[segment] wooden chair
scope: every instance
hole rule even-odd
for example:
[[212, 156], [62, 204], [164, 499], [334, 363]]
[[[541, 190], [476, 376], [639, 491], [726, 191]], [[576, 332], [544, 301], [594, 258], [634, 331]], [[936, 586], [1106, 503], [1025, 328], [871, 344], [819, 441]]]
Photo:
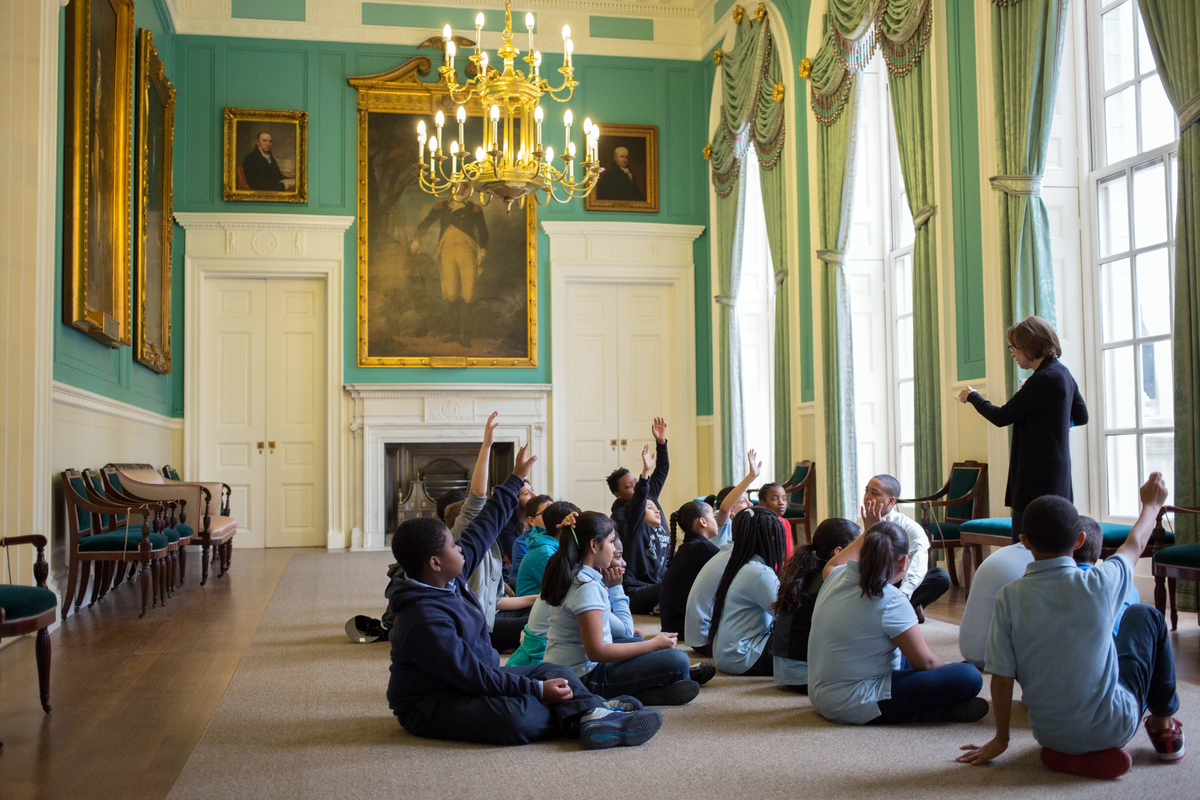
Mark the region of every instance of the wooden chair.
[[39, 681], [40, 701], [45, 713], [49, 713], [51, 709], [49, 702], [49, 685], [51, 654], [51, 645], [47, 629], [55, 620], [57, 600], [53, 592], [46, 587], [49, 568], [44, 556], [47, 540], [45, 536], [36, 534], [14, 537], [0, 538], [0, 548], [26, 544], [35, 546], [37, 555], [33, 570], [36, 586], [0, 585], [0, 640], [37, 631], [35, 651]]
[[[136, 495], [157, 498], [170, 496], [183, 498], [195, 508], [199, 509], [200, 517], [198, 529], [191, 533], [191, 544], [200, 544], [202, 552], [202, 586], [206, 583], [211, 562], [209, 556], [211, 547], [213, 561], [219, 559], [220, 570], [217, 577], [222, 577], [230, 569], [232, 553], [232, 540], [238, 529], [238, 521], [230, 515], [230, 502], [231, 490], [228, 484], [220, 482], [187, 482], [178, 480], [178, 473], [167, 465], [158, 473], [147, 465], [133, 464], [115, 464], [124, 486]], [[213, 497], [219, 498], [218, 507], [214, 509]]]
[[[103, 576], [112, 574], [112, 566], [105, 566], [101, 562], [125, 563], [141, 567], [142, 618], [150, 605], [152, 584], [156, 586], [162, 575], [156, 566], [167, 554], [168, 538], [150, 531], [155, 512], [147, 505], [123, 506], [92, 500], [83, 477], [77, 470], [65, 470], [61, 475], [70, 539], [67, 546], [69, 566], [67, 591], [64, 596], [61, 616], [65, 620], [74, 594], [76, 610], [81, 605], [88, 583], [88, 574], [93, 564], [101, 564], [96, 570], [97, 580], [104, 586]], [[101, 526], [100, 515], [115, 518], [123, 514], [127, 521], [106, 532]], [[129, 518], [133, 515], [141, 516], [142, 522], [139, 529]]]
[[157, 587], [158, 593], [157, 598], [165, 605], [167, 597], [172, 596], [178, 573], [178, 554], [180, 547], [180, 534], [175, 528], [175, 509], [177, 505], [175, 501], [138, 497], [124, 491], [119, 481], [113, 482], [103, 468], [99, 474], [87, 468], [82, 473], [92, 490], [93, 499], [118, 505], [147, 505], [156, 512], [152, 528], [155, 533], [165, 536], [168, 541], [167, 554], [158, 566], [162, 573], [162, 578]]
[[[1152, 555], [1152, 570], [1155, 581], [1154, 598], [1155, 606], [1160, 612], [1165, 613], [1169, 592], [1171, 631], [1178, 630], [1178, 616], [1176, 604], [1176, 585], [1178, 579], [1200, 581], [1200, 544], [1183, 544], [1170, 546], [1160, 546]], [[1167, 513], [1186, 514], [1200, 514], [1200, 508], [1186, 507], [1164, 506], [1158, 514], [1154, 531], [1151, 537], [1151, 544], [1157, 539], [1160, 543], [1166, 540], [1166, 532], [1163, 527], [1163, 518]]]
[[[815, 486], [815, 468], [812, 461], [805, 460], [796, 463], [794, 471], [783, 487], [788, 496], [788, 503], [783, 516], [791, 522], [795, 531], [798, 521], [802, 522], [806, 543], [812, 544], [811, 523], [813, 515], [812, 502]], [[792, 495], [798, 495], [798, 499], [793, 500]]]
[[[1105, 559], [1111, 556], [1124, 544], [1133, 526], [1117, 523], [1099, 522], [1103, 537], [1103, 541], [1100, 558]], [[1173, 532], [1164, 530], [1160, 523], [1155, 529], [1143, 552], [1141, 557], [1150, 558], [1159, 550], [1175, 544], [1175, 538]]]
[[[953, 550], [962, 546], [960, 528], [962, 524], [971, 520], [988, 517], [988, 465], [982, 462], [966, 461], [952, 464], [949, 478], [944, 486], [931, 496], [897, 500], [898, 504], [921, 504], [921, 523], [930, 541], [930, 549], [945, 549], [952, 585], [959, 585]], [[940, 521], [932, 511], [935, 507], [944, 509], [944, 518]]]

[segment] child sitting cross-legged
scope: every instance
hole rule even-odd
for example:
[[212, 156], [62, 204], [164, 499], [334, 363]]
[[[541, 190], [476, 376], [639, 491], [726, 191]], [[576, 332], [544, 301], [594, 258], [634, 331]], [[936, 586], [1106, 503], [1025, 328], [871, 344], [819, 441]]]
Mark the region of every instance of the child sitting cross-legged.
[[1161, 474], [1154, 472], [1140, 490], [1142, 510], [1125, 543], [1109, 558], [1092, 569], [1080, 570], [1071, 554], [1087, 540], [1074, 505], [1062, 497], [1038, 497], [1025, 509], [1021, 539], [1035, 556], [1024, 576], [1001, 589], [996, 600], [985, 657], [996, 714], [996, 736], [984, 746], [966, 745], [958, 761], [981, 765], [1001, 755], [1008, 747], [1013, 683], [1019, 679], [1033, 737], [1042, 745], [1041, 761], [1053, 770], [1101, 778], [1114, 778], [1128, 771], [1132, 759], [1122, 748], [1134, 737], [1146, 711], [1145, 728], [1161, 762], [1179, 760], [1185, 755], [1182, 725], [1172, 717], [1180, 705], [1175, 686], [1174, 664], [1165, 621], [1157, 609], [1138, 603], [1124, 610], [1116, 638], [1111, 633], [1133, 581], [1134, 566], [1144, 550], [1168, 493]]
[[[513, 475], [500, 485], [456, 544], [442, 521], [426, 518], [407, 520], [398, 527], [391, 546], [407, 577], [390, 600], [396, 616], [391, 635], [391, 676], [387, 693], [389, 705], [406, 731], [422, 737], [493, 744], [518, 744], [565, 735], [579, 735], [586, 749], [642, 744], [661, 728], [661, 713], [643, 708], [634, 698], [615, 698], [607, 702], [586, 689], [569, 669], [549, 664], [518, 668], [500, 667], [497, 653], [491, 644], [482, 607], [461, 579], [490, 548], [517, 505], [518, 492], [536, 457], [527, 458], [525, 445], [517, 454]], [[487, 426], [494, 428], [494, 413]]]
[[683, 633], [686, 619], [687, 597], [698, 574], [708, 561], [719, 552], [719, 546], [711, 540], [717, 535], [718, 527], [712, 506], [703, 501], [693, 500], [682, 505], [670, 518], [671, 538], [675, 539], [679, 528], [683, 528], [684, 538], [671, 558], [661, 584], [659, 603], [662, 632]]
[[680, 705], [688, 702], [699, 693], [699, 683], [692, 679], [689, 658], [681, 651], [674, 649], [676, 634], [662, 633], [649, 640], [621, 643], [615, 642], [609, 615], [612, 605], [605, 574], [614, 560], [616, 533], [610, 517], [597, 512], [585, 511], [574, 520], [564, 521], [561, 531], [559, 549], [551, 558], [545, 570], [541, 597], [550, 605], [550, 622], [544, 661], [569, 666], [589, 690], [605, 697], [632, 695], [648, 705]]

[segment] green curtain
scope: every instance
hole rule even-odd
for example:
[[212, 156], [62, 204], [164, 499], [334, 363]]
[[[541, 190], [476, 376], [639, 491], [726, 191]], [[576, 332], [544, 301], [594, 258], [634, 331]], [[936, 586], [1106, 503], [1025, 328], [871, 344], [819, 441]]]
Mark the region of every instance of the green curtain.
[[[788, 221], [786, 182], [783, 154], [785, 106], [775, 88], [782, 85], [782, 71], [767, 16], [758, 21], [745, 16], [737, 26], [734, 50], [721, 56], [722, 103], [719, 123], [711, 142], [712, 179], [717, 192], [718, 289], [721, 378], [722, 474], [726, 484], [736, 482], [744, 473], [745, 444], [742, 421], [742, 382], [739, 362], [731, 356], [741, 350], [735, 308], [740, 278], [745, 192], [740, 170], [752, 142], [759, 164], [768, 239], [777, 285], [786, 278]], [[774, 376], [775, 424], [775, 465], [777, 480], [791, 472], [790, 330], [786, 291], [777, 291]]]
[[[1175, 319], [1174, 324], [1175, 484], [1171, 501], [1174, 505], [1193, 507], [1200, 505], [1200, 473], [1196, 466], [1200, 459], [1200, 248], [1200, 38], [1200, 0], [1139, 0], [1144, 25], [1164, 88], [1179, 118], [1178, 189], [1175, 253]], [[1195, 515], [1176, 515], [1175, 527], [1177, 543], [1197, 543], [1198, 527]], [[1178, 588], [1183, 608], [1196, 609], [1197, 593], [1195, 583], [1180, 581]]]
[[[1041, 197], [1041, 184], [1051, 129], [1065, 31], [1067, 0], [994, 0], [992, 10], [993, 76], [995, 102], [995, 131], [998, 175], [990, 179], [993, 188], [1003, 193], [999, 202], [1002, 321], [1005, 328], [1035, 313], [1055, 325], [1055, 294], [1047, 209]], [[1014, 362], [1009, 359], [1010, 368], [1006, 370], [1007, 392], [1012, 394], [1020, 377]]]
[[856, 441], [853, 404], [853, 360], [848, 295], [844, 265], [850, 222], [850, 207], [853, 195], [858, 103], [857, 78], [839, 58], [831, 26], [827, 25], [825, 38], [812, 63], [811, 83], [812, 105], [819, 124], [817, 134], [818, 238], [821, 275], [820, 292], [826, 465], [824, 470], [828, 507], [825, 516], [857, 517]]
[[938, 267], [936, 257], [936, 234], [934, 173], [936, 157], [933, 144], [933, 105], [929, 61], [921, 58], [933, 24], [930, 0], [890, 0], [877, 25], [887, 67], [901, 170], [916, 233], [912, 254], [913, 302], [914, 434], [915, 487], [903, 487], [908, 496], [923, 496], [933, 493], [943, 484], [939, 315], [938, 310]]

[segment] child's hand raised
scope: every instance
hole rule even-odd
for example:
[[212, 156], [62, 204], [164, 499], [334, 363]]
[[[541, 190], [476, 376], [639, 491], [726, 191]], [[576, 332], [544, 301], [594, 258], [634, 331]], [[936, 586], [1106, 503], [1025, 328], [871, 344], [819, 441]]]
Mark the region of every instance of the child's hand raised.
[[650, 445], [646, 444], [643, 449], [642, 454], [642, 459], [644, 470], [648, 471], [652, 469], [656, 460], [656, 456], [651, 451]]
[[485, 431], [483, 443], [485, 447], [489, 447], [493, 444], [495, 431], [498, 426], [497, 418], [499, 413], [495, 411], [490, 414], [485, 426]]
[[570, 512], [561, 522], [558, 527], [559, 529], [566, 528], [574, 528], [577, 518], [576, 512]]
[[562, 678], [556, 678], [544, 680], [542, 684], [542, 702], [546, 704], [556, 704], [573, 698], [573, 692], [567, 680]]
[[678, 637], [678, 633], [661, 633], [649, 640], [654, 645], [656, 650], [669, 649], [675, 647]]
[[860, 514], [863, 520], [864, 530], [868, 530], [875, 524], [883, 520], [886, 515], [883, 513], [882, 504], [876, 500], [869, 500], [862, 506], [860, 506]]
[[664, 419], [660, 417], [655, 417], [652, 427], [652, 433], [654, 438], [658, 444], [664, 444], [666, 440], [666, 431], [667, 425]]
[[520, 449], [517, 454], [513, 470], [513, 474], [522, 479], [527, 479], [533, 465], [537, 459], [536, 455], [525, 457], [530, 444], [526, 443]]
[[748, 464], [748, 470], [751, 477], [756, 478], [761, 474], [762, 464], [761, 460], [758, 459], [755, 449], [751, 449], [747, 452]]
[[1152, 506], [1160, 507], [1165, 504], [1168, 494], [1165, 482], [1161, 473], [1153, 471], [1148, 478], [1145, 484], [1140, 488], [1139, 493], [1143, 507]]

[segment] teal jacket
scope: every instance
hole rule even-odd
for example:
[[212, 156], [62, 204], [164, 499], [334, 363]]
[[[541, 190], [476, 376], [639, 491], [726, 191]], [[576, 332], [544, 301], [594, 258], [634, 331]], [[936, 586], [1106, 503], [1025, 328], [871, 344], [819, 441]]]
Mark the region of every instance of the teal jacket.
[[540, 594], [543, 576], [548, 559], [558, 550], [559, 543], [556, 537], [538, 526], [529, 532], [526, 542], [529, 549], [521, 562], [517, 577], [515, 591], [517, 597]]

